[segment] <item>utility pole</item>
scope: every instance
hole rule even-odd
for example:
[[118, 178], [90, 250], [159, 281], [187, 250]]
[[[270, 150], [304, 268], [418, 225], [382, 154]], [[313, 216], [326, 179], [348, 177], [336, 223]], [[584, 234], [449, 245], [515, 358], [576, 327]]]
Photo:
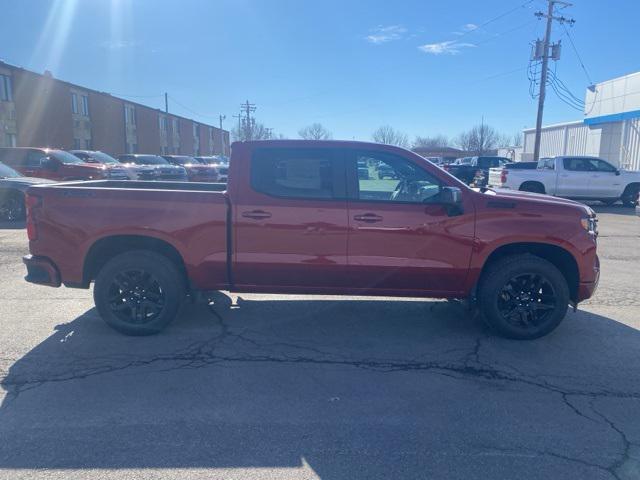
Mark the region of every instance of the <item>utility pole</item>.
[[165, 103], [165, 113], [169, 114], [168, 103], [168, 94], [166, 91], [164, 95]]
[[241, 126], [242, 120], [242, 112], [241, 112], [237, 115], [233, 115], [233, 117], [238, 119], [238, 138], [235, 140], [239, 141], [241, 140], [242, 134], [242, 124]]
[[566, 18], [562, 16], [558, 17], [554, 17], [554, 8], [557, 3], [566, 7], [571, 6], [571, 4], [560, 0], [548, 0], [548, 6], [547, 13], [540, 12], [536, 12], [535, 16], [539, 18], [546, 18], [546, 24], [545, 37], [541, 43], [538, 39], [534, 49], [533, 60], [542, 60], [541, 76], [538, 103], [538, 107], [534, 147], [534, 161], [538, 161], [540, 154], [541, 132], [546, 91], [546, 86], [548, 74], [549, 49], [552, 47], [554, 60], [558, 60], [560, 52], [559, 43], [551, 46], [551, 33], [553, 20], [557, 20], [561, 23], [566, 23], [574, 24], [575, 20]]
[[220, 140], [221, 142], [221, 153], [222, 155], [226, 155], [224, 139], [223, 130], [223, 122], [226, 118], [226, 116], [221, 114], [219, 116]]
[[255, 125], [255, 119], [251, 118], [251, 113], [255, 112], [256, 108], [255, 104], [251, 104], [248, 100], [243, 104], [241, 104], [241, 116], [243, 112], [245, 117], [241, 120], [245, 131], [244, 138], [246, 140], [252, 140], [252, 135], [253, 129]]

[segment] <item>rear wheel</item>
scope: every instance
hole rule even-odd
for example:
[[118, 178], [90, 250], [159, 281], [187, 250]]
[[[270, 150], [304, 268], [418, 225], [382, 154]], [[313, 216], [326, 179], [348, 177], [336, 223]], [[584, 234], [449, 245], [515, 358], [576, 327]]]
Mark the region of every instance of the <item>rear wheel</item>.
[[538, 182], [526, 182], [521, 185], [519, 190], [534, 193], [538, 193], [543, 194], [545, 193], [545, 189], [543, 185]]
[[9, 221], [15, 221], [24, 220], [26, 211], [25, 206], [24, 195], [20, 192], [16, 191], [10, 191], [3, 196], [0, 192], [0, 220]]
[[529, 254], [523, 254], [503, 258], [488, 266], [482, 277], [478, 291], [479, 307], [488, 325], [501, 336], [514, 339], [533, 339], [541, 337], [553, 331], [560, 323], [566, 314], [570, 298], [568, 285], [562, 273], [552, 264], [546, 260]]
[[637, 203], [640, 190], [640, 185], [629, 185], [625, 190], [621, 198], [622, 203], [626, 207], [633, 208]]
[[150, 251], [139, 250], [124, 253], [112, 258], [100, 271], [95, 281], [94, 300], [99, 313], [108, 325], [120, 332], [129, 335], [148, 335], [157, 333], [166, 327], [176, 316], [184, 300], [186, 291], [184, 277], [176, 265], [164, 256]]

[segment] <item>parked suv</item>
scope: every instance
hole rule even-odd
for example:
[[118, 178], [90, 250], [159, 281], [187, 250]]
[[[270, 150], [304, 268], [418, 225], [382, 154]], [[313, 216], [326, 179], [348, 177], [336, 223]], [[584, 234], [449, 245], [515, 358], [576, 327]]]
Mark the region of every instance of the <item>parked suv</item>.
[[204, 164], [210, 165], [216, 168], [217, 173], [218, 177], [217, 182], [226, 183], [228, 179], [229, 162], [227, 157], [221, 156], [198, 156], [193, 158]]
[[216, 182], [218, 179], [218, 173], [216, 167], [212, 165], [209, 165], [199, 161], [193, 157], [184, 155], [163, 155], [162, 157], [172, 164], [175, 165], [182, 166], [186, 171], [190, 182]]
[[117, 160], [104, 152], [87, 150], [70, 150], [69, 152], [87, 163], [104, 165], [108, 170], [108, 178], [116, 180], [136, 179], [137, 175], [132, 168], [126, 167]]
[[110, 178], [107, 166], [86, 163], [74, 155], [66, 151], [46, 148], [14, 147], [0, 148], [0, 161], [26, 176], [60, 181], [104, 179]]
[[167, 180], [188, 181], [187, 171], [182, 167], [173, 165], [161, 156], [149, 154], [122, 154], [117, 159], [122, 163], [130, 166], [144, 167], [138, 170], [138, 180]]

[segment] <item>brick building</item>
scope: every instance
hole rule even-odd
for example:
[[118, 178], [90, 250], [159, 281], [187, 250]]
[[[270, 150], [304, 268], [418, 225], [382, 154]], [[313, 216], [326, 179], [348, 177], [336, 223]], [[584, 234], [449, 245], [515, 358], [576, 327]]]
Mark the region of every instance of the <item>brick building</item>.
[[0, 146], [27, 146], [69, 149], [95, 149], [114, 155], [125, 153], [175, 154], [194, 155], [229, 154], [229, 132], [218, 128], [130, 101], [53, 78], [49, 73], [41, 75], [0, 61]]

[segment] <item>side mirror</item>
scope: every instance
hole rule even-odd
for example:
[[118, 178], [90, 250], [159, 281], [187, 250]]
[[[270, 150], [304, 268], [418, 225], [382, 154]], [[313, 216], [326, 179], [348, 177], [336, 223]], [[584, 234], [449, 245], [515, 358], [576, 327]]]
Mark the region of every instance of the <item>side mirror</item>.
[[41, 164], [42, 168], [52, 171], [57, 171], [59, 166], [58, 161], [50, 157], [46, 157], [41, 160]]
[[454, 187], [444, 186], [440, 193], [440, 199], [442, 204], [448, 206], [460, 206], [462, 203], [462, 194], [460, 188]]
[[463, 213], [462, 202], [462, 193], [459, 187], [452, 187], [446, 186], [441, 188], [440, 196], [440, 202], [446, 209], [448, 216], [454, 216], [460, 215]]
[[620, 170], [616, 169], [615, 171], [615, 175], [618, 176], [622, 175], [621, 174]]

